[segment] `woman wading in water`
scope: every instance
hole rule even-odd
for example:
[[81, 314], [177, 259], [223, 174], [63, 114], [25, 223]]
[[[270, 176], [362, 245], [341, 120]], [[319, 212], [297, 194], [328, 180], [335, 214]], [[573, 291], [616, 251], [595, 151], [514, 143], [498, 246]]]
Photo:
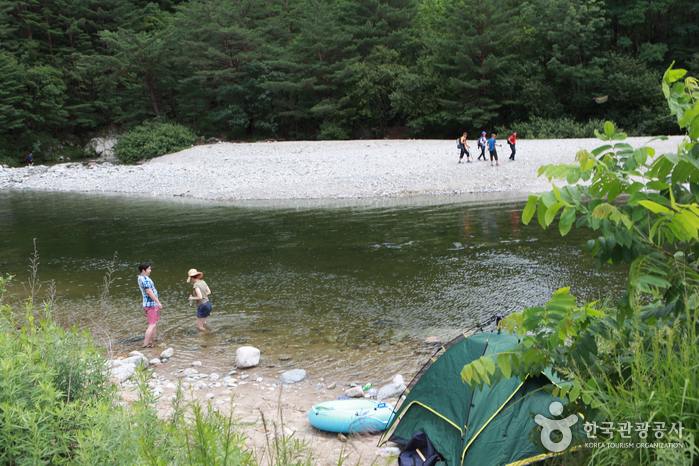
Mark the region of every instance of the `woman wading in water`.
[[195, 269], [189, 269], [187, 283], [191, 282], [193, 285], [193, 294], [189, 296], [189, 301], [196, 301], [197, 307], [197, 326], [200, 331], [205, 331], [206, 318], [211, 314], [211, 304], [208, 297], [211, 293], [209, 288], [205, 281], [202, 280], [203, 274]]

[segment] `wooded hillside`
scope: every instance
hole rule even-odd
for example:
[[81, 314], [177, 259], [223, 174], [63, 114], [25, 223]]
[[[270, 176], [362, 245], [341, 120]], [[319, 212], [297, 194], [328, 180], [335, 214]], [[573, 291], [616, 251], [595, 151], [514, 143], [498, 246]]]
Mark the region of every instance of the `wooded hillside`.
[[527, 0], [163, 0], [155, 4], [140, 0], [0, 0], [0, 158], [23, 158], [30, 149], [41, 158], [57, 146], [81, 142], [97, 132], [110, 129], [122, 132], [151, 119], [188, 125], [197, 135], [241, 139], [332, 139], [382, 137], [391, 127], [407, 127], [406, 136], [420, 138], [456, 138], [466, 129], [472, 136], [483, 130], [516, 130], [534, 138], [538, 127], [563, 137], [609, 119], [630, 135], [669, 134], [678, 130], [667, 110], [659, 84], [662, 74], [672, 61], [699, 76], [699, 3], [689, 0]]

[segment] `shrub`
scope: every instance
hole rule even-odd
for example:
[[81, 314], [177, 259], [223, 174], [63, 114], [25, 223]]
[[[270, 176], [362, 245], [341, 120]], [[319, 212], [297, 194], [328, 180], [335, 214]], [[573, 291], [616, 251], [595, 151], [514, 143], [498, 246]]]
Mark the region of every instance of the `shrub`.
[[123, 163], [130, 163], [142, 160], [147, 160], [159, 156], [189, 148], [196, 141], [196, 135], [188, 128], [176, 124], [148, 122], [121, 136], [114, 148], [116, 157]]
[[[114, 408], [115, 389], [107, 382], [104, 361], [86, 333], [73, 329], [65, 331], [52, 322], [48, 306], [38, 313], [32, 308], [32, 300], [28, 300], [24, 309], [19, 314], [6, 305], [0, 305], [0, 434], [0, 464], [80, 464], [79, 459], [83, 454], [80, 444], [96, 434], [95, 426], [109, 426], [108, 433], [87, 452], [91, 458], [100, 460], [91, 464], [133, 464], [134, 454], [129, 447], [133, 442], [121, 442], [132, 435], [128, 419], [123, 410]], [[5, 291], [6, 278], [0, 277], [0, 300]]]
[[605, 123], [601, 120], [590, 120], [586, 123], [578, 122], [571, 118], [567, 117], [562, 117], [555, 119], [547, 119], [539, 117], [534, 117], [526, 122], [515, 123], [512, 128], [496, 127], [496, 134], [509, 135], [513, 131], [518, 131], [518, 138], [527, 139], [554, 139], [577, 138], [590, 138], [595, 137], [595, 130], [602, 131]]
[[320, 126], [319, 132], [316, 135], [316, 139], [321, 140], [344, 140], [349, 139], [349, 135], [346, 130], [342, 128], [339, 124], [329, 121], [324, 121]]

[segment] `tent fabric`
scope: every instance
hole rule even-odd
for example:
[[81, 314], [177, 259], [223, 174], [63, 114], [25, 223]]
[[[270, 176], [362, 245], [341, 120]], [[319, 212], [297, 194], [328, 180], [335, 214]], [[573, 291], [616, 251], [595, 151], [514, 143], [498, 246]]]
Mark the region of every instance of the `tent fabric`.
[[485, 355], [496, 354], [513, 349], [519, 340], [506, 332], [484, 332], [468, 337], [460, 336], [445, 346], [446, 350], [438, 356], [434, 356], [418, 379], [411, 382], [408, 394], [383, 438], [404, 446], [418, 430], [426, 433], [435, 448], [450, 466], [463, 465], [505, 465], [525, 460], [537, 461], [542, 453], [528, 439], [530, 432], [537, 427], [532, 416], [539, 414], [549, 417], [549, 404], [559, 399], [540, 389], [551, 382], [547, 377], [530, 378], [523, 382], [519, 378], [503, 379], [496, 384], [473, 390], [461, 380], [460, 372], [463, 366]]

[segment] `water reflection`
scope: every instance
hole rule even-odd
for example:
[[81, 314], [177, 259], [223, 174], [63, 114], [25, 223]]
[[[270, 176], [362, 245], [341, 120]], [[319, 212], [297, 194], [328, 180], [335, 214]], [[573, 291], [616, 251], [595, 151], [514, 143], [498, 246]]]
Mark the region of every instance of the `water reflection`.
[[[55, 316], [64, 324], [89, 328], [100, 341], [117, 351], [134, 350], [141, 342], [119, 345], [115, 341], [143, 334], [146, 325], [136, 284], [137, 264], [146, 260], [153, 265], [152, 275], [164, 306], [159, 332], [178, 352], [177, 361], [205, 360], [218, 371], [230, 370], [237, 347], [246, 343], [262, 349], [264, 371], [277, 371], [293, 365], [323, 375], [381, 379], [401, 370], [407, 378], [432, 350], [419, 345], [426, 336], [436, 335], [446, 340], [495, 313], [506, 313], [544, 303], [558, 287], [571, 286], [573, 293], [589, 300], [622, 292], [624, 270], [609, 267], [596, 274], [589, 259], [576, 257], [585, 237], [575, 230], [562, 240], [556, 230], [544, 231], [537, 225], [522, 225], [520, 215], [524, 203], [469, 203], [415, 206], [390, 205], [301, 207], [288, 204], [282, 208], [249, 207], [201, 202], [167, 202], [144, 198], [46, 193], [9, 192], [0, 202], [0, 270], [25, 281], [34, 237], [40, 250], [40, 280], [56, 279], [59, 299]], [[212, 315], [207, 321], [216, 331], [202, 336], [195, 328], [195, 310], [186, 301], [192, 286], [185, 282], [188, 268], [202, 270], [211, 289]], [[107, 310], [101, 312], [98, 301], [102, 278], [115, 250], [119, 253]], [[13, 290], [21, 296], [21, 285]]]

